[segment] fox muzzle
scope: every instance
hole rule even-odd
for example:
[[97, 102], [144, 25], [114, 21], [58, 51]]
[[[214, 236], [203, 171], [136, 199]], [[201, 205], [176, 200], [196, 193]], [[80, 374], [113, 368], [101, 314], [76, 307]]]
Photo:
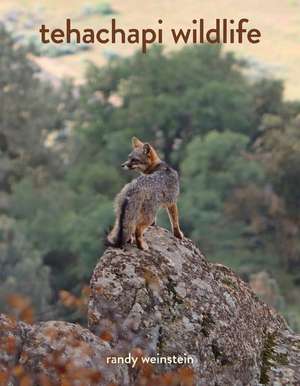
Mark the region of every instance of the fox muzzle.
[[122, 168], [129, 169], [130, 167], [130, 165], [128, 161], [127, 161], [122, 164], [121, 165]]

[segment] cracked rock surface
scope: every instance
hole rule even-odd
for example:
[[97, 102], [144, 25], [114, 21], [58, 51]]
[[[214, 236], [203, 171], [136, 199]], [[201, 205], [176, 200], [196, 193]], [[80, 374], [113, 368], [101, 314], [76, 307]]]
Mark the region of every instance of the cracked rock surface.
[[[270, 337], [286, 342], [288, 352], [292, 341], [288, 339], [288, 328], [284, 319], [268, 306], [258, 299], [251, 289], [231, 270], [220, 264], [210, 264], [189, 239], [177, 240], [167, 231], [158, 227], [151, 227], [146, 233], [145, 238], [150, 248], [149, 251], [142, 251], [129, 244], [124, 250], [108, 248], [95, 268], [91, 281], [91, 292], [88, 317], [90, 330], [99, 335], [108, 329], [113, 334], [111, 343], [116, 352], [123, 355], [135, 347], [140, 347], [146, 354], [163, 356], [188, 354], [194, 358], [195, 383], [199, 386], [256, 385], [272, 382], [280, 376], [276, 374], [276, 366], [284, 366], [276, 363], [276, 359], [268, 360]], [[295, 354], [286, 357], [284, 377], [290, 377], [290, 385], [300, 385], [299, 366], [296, 370]], [[157, 365], [157, 372], [169, 370], [175, 365]], [[295, 351], [299, 352], [299, 345], [293, 342]], [[279, 349], [274, 343], [270, 350]]]
[[105, 360], [110, 350], [109, 344], [77, 324], [54, 321], [39, 323], [31, 326], [24, 323], [15, 321], [0, 313], [0, 386], [17, 386], [24, 385], [33, 386], [80, 385], [89, 386], [114, 384], [120, 382], [127, 377], [126, 370], [120, 366], [108, 371]]

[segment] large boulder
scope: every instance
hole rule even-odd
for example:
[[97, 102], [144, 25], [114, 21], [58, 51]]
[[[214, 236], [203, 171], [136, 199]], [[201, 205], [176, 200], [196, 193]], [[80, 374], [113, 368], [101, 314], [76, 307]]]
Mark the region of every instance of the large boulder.
[[[258, 299], [248, 286], [229, 269], [221, 265], [209, 263], [190, 240], [176, 240], [165, 230], [156, 227], [150, 229], [145, 236], [151, 249], [145, 253], [134, 246], [128, 246], [124, 250], [107, 248], [92, 276], [89, 309], [89, 324], [91, 331], [76, 324], [52, 321], [29, 325], [0, 314], [0, 386], [143, 386], [211, 386], [263, 385], [284, 386], [300, 386], [300, 337], [291, 332], [282, 317]], [[142, 364], [142, 359], [149, 356], [157, 360], [171, 357], [171, 362], [167, 364]], [[131, 358], [138, 360], [135, 366]], [[188, 357], [192, 362], [184, 362]]]
[[111, 351], [109, 343], [94, 335], [88, 330], [76, 324], [53, 321], [45, 322], [30, 326], [24, 323], [13, 320], [4, 315], [0, 315], [0, 385], [52, 386], [61, 385], [75, 386], [79, 385], [92, 386], [117, 384], [127, 379], [127, 370], [121, 366], [109, 369], [106, 364], [106, 357]]
[[[125, 357], [130, 352], [138, 352], [141, 356], [179, 357], [186, 356], [192, 358], [192, 364], [177, 364], [174, 359], [170, 364], [157, 365], [154, 369], [155, 373], [168, 373], [191, 366], [193, 372], [194, 382], [197, 386], [257, 385], [261, 384], [300, 385], [300, 370], [296, 366], [299, 349], [299, 337], [295, 337], [289, 330], [284, 319], [257, 297], [247, 284], [240, 279], [233, 271], [220, 264], [210, 264], [190, 240], [186, 239], [182, 240], [175, 239], [167, 230], [152, 226], [146, 233], [145, 238], [150, 247], [149, 251], [142, 251], [131, 245], [123, 249], [108, 248], [95, 268], [91, 281], [91, 291], [88, 316], [89, 328], [97, 335], [108, 335], [117, 357]], [[139, 384], [137, 371], [130, 371], [130, 385]], [[287, 352], [292, 341], [294, 349], [293, 355], [289, 356]], [[284, 379], [291, 383], [280, 383]], [[284, 349], [282, 341], [286, 342]]]

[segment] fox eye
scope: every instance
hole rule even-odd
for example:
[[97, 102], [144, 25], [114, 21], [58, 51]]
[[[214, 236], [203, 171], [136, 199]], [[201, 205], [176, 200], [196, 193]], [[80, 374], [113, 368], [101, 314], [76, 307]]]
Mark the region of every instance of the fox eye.
[[131, 159], [131, 162], [135, 162], [135, 163], [139, 162], [139, 160], [135, 158]]

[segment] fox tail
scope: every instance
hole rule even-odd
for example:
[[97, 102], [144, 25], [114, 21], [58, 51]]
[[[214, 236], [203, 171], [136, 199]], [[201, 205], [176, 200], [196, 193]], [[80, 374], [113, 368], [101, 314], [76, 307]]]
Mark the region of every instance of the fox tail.
[[116, 222], [113, 228], [106, 238], [106, 246], [109, 246], [117, 248], [121, 248], [127, 240], [124, 239], [124, 224], [125, 216], [128, 205], [129, 199], [126, 197], [123, 201], [121, 205], [119, 217]]

